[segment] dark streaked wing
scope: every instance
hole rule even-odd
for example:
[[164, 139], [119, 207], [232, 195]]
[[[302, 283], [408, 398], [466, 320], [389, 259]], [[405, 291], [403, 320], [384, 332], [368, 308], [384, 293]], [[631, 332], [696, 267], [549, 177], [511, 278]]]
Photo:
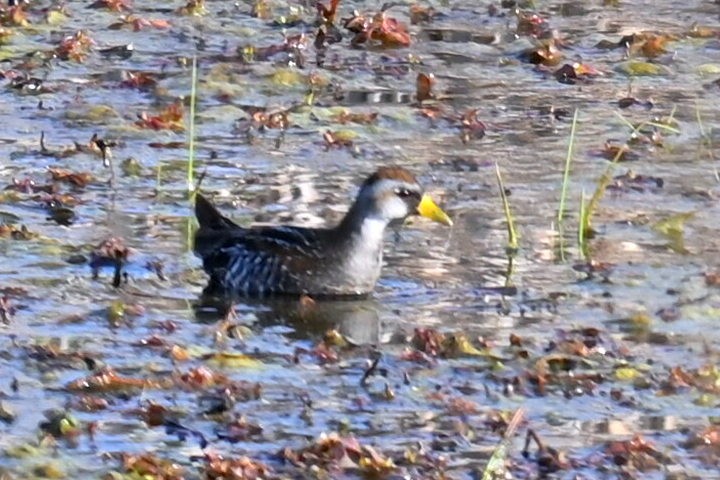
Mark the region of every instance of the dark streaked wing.
[[213, 278], [211, 284], [221, 288], [227, 293], [243, 296], [261, 296], [276, 293], [300, 293], [301, 276], [314, 267], [324, 254], [316, 248], [324, 243], [318, 240], [323, 231], [298, 227], [266, 227], [268, 228], [238, 229], [230, 231], [214, 252], [204, 257], [204, 268]]

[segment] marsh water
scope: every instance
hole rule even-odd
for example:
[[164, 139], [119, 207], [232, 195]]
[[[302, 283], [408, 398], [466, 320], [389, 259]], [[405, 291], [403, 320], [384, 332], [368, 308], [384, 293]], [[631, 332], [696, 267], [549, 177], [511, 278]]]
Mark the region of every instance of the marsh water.
[[[183, 15], [179, 0], [157, 4], [137, 0], [131, 8], [137, 17], [169, 20], [168, 28], [107, 28], [130, 13], [68, 0], [63, 16], [47, 23], [49, 2], [29, 2], [27, 26], [12, 25], [0, 48], [2, 70], [24, 72], [43, 81], [40, 91], [18, 86], [6, 72], [0, 105], [0, 185], [52, 183], [47, 167], [92, 174], [86, 186], [56, 183], [75, 216], [69, 225], [54, 220], [46, 193], [17, 188], [0, 193], [3, 220], [36, 234], [29, 239], [1, 238], [0, 287], [7, 297], [0, 339], [0, 401], [7, 418], [0, 425], [0, 478], [139, 478], [117, 455], [148, 452], [183, 466], [183, 475], [148, 478], [211, 478], [198, 459], [208, 452], [253, 458], [273, 469], [270, 478], [356, 478], [369, 474], [357, 466], [323, 472], [280, 458], [283, 449], [301, 450], [325, 433], [342, 431], [394, 460], [396, 467], [382, 473], [389, 478], [480, 478], [502, 437], [488, 425], [522, 408], [524, 418], [505, 455], [514, 478], [535, 478], [543, 473], [536, 458], [520, 455], [528, 427], [569, 460], [553, 474], [561, 478], [718, 478], [719, 441], [700, 451], [687, 443], [690, 437], [712, 428], [720, 412], [720, 338], [719, 133], [720, 4], [710, 1], [526, 2], [451, 1], [426, 3], [436, 10], [431, 21], [410, 25], [409, 1], [394, 5], [385, 13], [410, 26], [410, 47], [350, 46], [351, 33], [328, 47], [322, 68], [315, 63], [315, 6], [298, 2], [261, 2], [269, 11], [247, 2], [207, 1], [204, 16]], [[239, 224], [330, 225], [341, 217], [363, 179], [381, 165], [399, 164], [411, 170], [454, 220], [452, 229], [416, 219], [387, 235], [383, 277], [370, 299], [344, 302], [239, 302], [232, 324], [193, 308], [207, 278], [190, 248], [194, 223], [187, 182], [189, 109], [185, 109], [184, 130], [142, 128], [135, 123], [141, 111], [154, 115], [179, 97], [189, 106], [192, 56], [198, 59], [194, 182]], [[262, 386], [262, 395], [236, 402], [220, 417], [206, 414], [208, 389], [155, 384], [201, 367]], [[633, 172], [651, 181], [619, 180], [608, 189], [593, 216], [594, 235], [584, 252], [577, 239], [581, 197], [590, 198], [609, 163], [606, 142], [622, 146], [634, 135], [630, 125], [649, 121], [630, 145], [636, 159], [616, 164], [612, 176]], [[563, 40], [564, 61], [552, 68], [524, 62], [522, 54], [538, 41], [518, 30], [518, 15], [536, 15]], [[88, 261], [99, 243], [116, 236], [130, 249], [121, 286], [113, 287], [113, 268], [102, 268], [95, 279]], [[472, 346], [456, 354], [412, 356], [419, 331], [464, 337]], [[77, 391], [73, 383], [103, 369], [148, 382], [145, 388]], [[668, 37], [663, 53], [654, 56], [597, 46], [642, 31]], [[652, 445], [652, 466], [612, 461], [607, 446], [639, 435]], [[95, 43], [82, 61], [46, 58], [64, 37], [84, 29]], [[303, 48], [249, 61], [241, 52], [283, 43], [283, 37], [303, 33], [311, 39]], [[82, 433], [49, 441], [44, 424], [51, 409], [72, 417]], [[508, 256], [506, 218], [495, 177], [499, 165], [520, 239], [517, 252]], [[570, 364], [543, 390], [534, 388], [532, 372], [552, 354]], [[289, 110], [287, 129], [248, 128], [254, 109]], [[558, 233], [558, 209], [574, 111], [578, 114], [562, 232]], [[443, 112], [434, 118], [415, 101], [417, 73], [433, 73], [435, 99], [424, 103]], [[590, 64], [598, 72], [571, 84], [559, 82], [552, 72], [566, 63]], [[262, 430], [229, 441], [218, 433], [240, 415]], [[112, 173], [95, 151], [75, 148], [95, 135], [112, 143]], [[379, 2], [342, 0], [337, 18], [380, 10]], [[153, 401], [169, 411], [164, 426], [150, 427], [140, 411]], [[485, 134], [463, 139], [462, 116], [474, 108]], [[328, 357], [318, 345], [332, 328], [349, 340]], [[145, 72], [158, 80], [153, 89], [128, 88], [126, 72]], [[342, 111], [378, 115], [371, 124], [338, 123]], [[169, 420], [206, 436], [208, 445], [172, 430]], [[339, 149], [322, 138], [329, 129], [353, 140]], [[101, 50], [129, 44], [135, 47], [128, 59]], [[557, 346], [575, 339], [587, 347], [559, 352]], [[632, 61], [650, 64], [653, 74], [641, 76]], [[407, 451], [422, 451], [426, 462], [409, 462]], [[107, 401], [103, 408], [89, 408], [86, 396]], [[637, 98], [637, 104], [621, 110], [618, 99]], [[376, 371], [366, 376], [371, 360], [379, 358]]]

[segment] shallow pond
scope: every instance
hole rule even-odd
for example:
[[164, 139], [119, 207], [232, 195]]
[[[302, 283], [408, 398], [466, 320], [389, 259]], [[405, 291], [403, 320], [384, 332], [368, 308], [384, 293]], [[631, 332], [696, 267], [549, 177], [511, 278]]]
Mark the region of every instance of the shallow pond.
[[[2, 231], [0, 361], [0, 478], [493, 478], [491, 456], [515, 478], [720, 478], [720, 361], [719, 163], [720, 3], [709, 1], [483, 1], [397, 2], [372, 24], [378, 2], [341, 0], [334, 23], [343, 37], [338, 43], [316, 42], [318, 15], [313, 2], [259, 1], [185, 3], [111, 0], [104, 2], [35, 2], [2, 12], [0, 169]], [[238, 304], [230, 320], [193, 308], [207, 278], [190, 250], [194, 221], [188, 195], [188, 136], [193, 55], [198, 61], [194, 183], [243, 226], [261, 223], [330, 224], [340, 219], [363, 179], [380, 165], [399, 164], [413, 171], [456, 222], [452, 229], [416, 219], [387, 235], [384, 274], [371, 300], [340, 302], [280, 301]], [[116, 289], [111, 267], [102, 267], [96, 279], [88, 262], [109, 237], [129, 253]], [[604, 195], [592, 213], [593, 238], [578, 238], [582, 199], [590, 199], [615, 157], [620, 157]], [[498, 164], [520, 240], [517, 253], [508, 255], [507, 222], [495, 177]], [[570, 137], [574, 144], [562, 223], [557, 220]], [[353, 34], [342, 26], [355, 10], [366, 17], [365, 30]], [[418, 88], [418, 74], [433, 75], [429, 92]], [[539, 439], [522, 455], [528, 431]], [[111, 158], [103, 162], [102, 146], [110, 144]]]

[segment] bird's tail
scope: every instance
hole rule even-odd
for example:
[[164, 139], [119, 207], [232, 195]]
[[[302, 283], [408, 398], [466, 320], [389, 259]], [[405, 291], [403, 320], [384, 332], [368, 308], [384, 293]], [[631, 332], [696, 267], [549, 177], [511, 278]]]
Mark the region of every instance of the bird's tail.
[[199, 228], [195, 235], [194, 252], [203, 259], [217, 251], [232, 232], [233, 230], [241, 228], [229, 219], [221, 214], [217, 208], [207, 199], [202, 195], [198, 193], [195, 198], [195, 214], [199, 224]]

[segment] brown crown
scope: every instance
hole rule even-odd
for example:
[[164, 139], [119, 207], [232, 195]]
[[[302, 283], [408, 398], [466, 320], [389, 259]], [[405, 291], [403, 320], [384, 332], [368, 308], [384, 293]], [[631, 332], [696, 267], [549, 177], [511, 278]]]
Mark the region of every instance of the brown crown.
[[396, 180], [411, 183], [417, 183], [416, 177], [407, 170], [401, 167], [395, 166], [391, 166], [389, 167], [381, 167], [374, 173], [365, 180], [364, 185], [370, 185], [380, 180], [385, 179]]

